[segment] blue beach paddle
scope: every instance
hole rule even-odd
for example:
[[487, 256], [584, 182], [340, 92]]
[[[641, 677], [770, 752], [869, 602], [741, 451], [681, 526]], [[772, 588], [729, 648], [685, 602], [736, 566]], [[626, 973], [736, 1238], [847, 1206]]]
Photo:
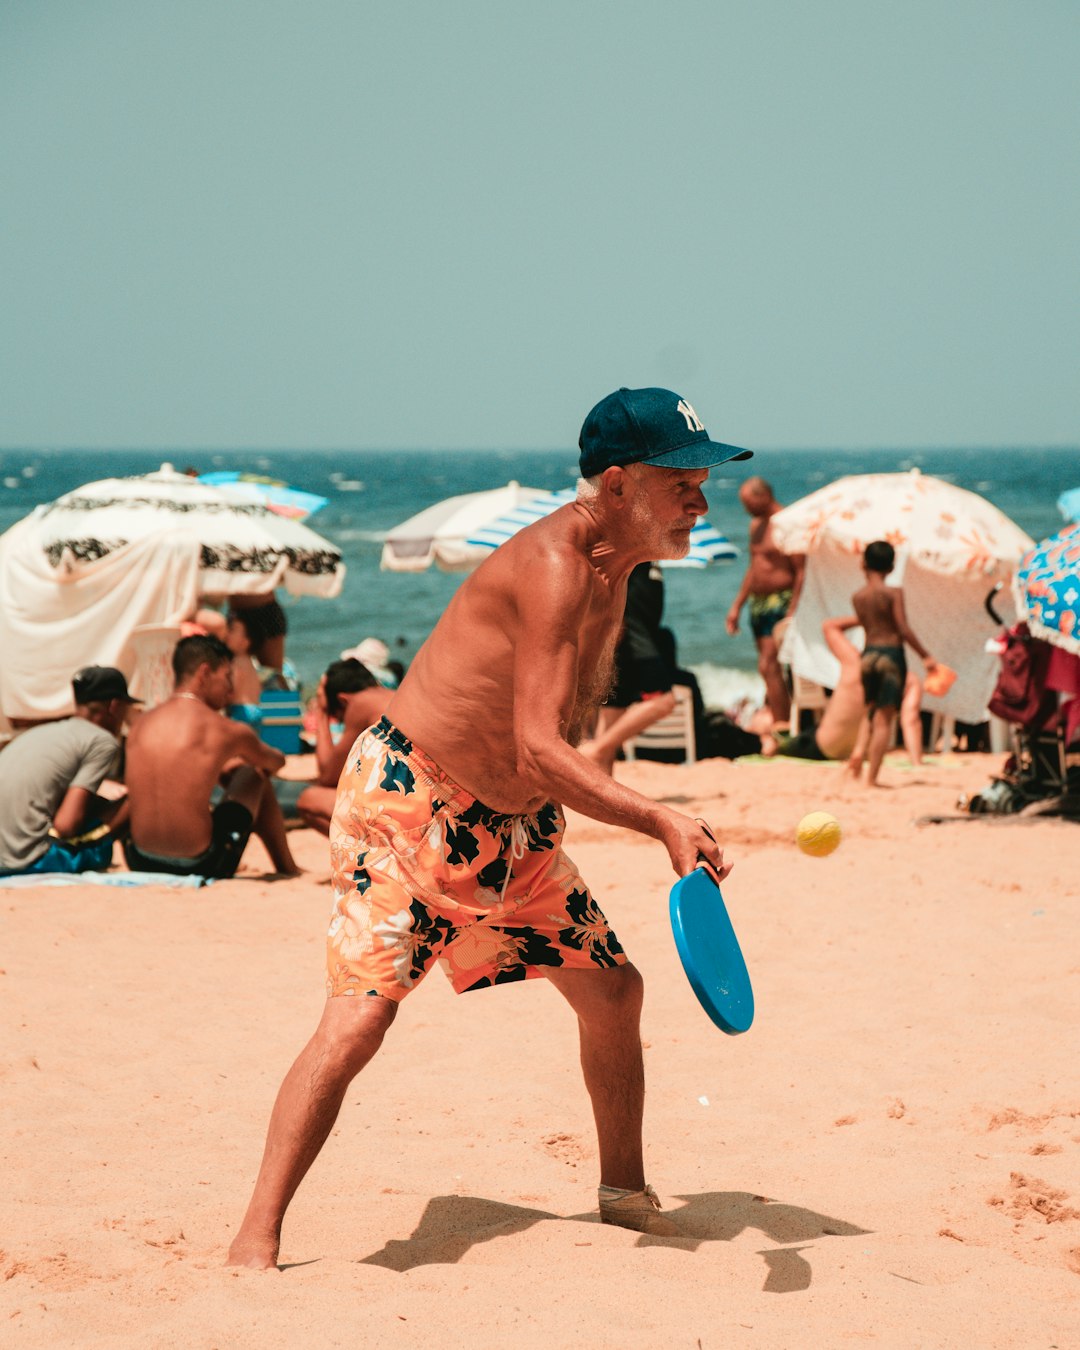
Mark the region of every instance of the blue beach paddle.
[[699, 1002], [714, 1023], [729, 1036], [744, 1033], [750, 1028], [754, 1015], [753, 991], [741, 950], [717, 883], [710, 872], [700, 866], [676, 882], [670, 891], [670, 918], [675, 942], [686, 976]]

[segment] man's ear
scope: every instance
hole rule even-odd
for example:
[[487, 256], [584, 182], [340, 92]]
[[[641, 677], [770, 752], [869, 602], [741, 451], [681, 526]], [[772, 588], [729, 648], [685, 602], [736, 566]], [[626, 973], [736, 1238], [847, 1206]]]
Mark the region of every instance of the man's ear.
[[610, 496], [620, 499], [625, 497], [628, 484], [628, 477], [625, 467], [620, 465], [612, 465], [605, 469], [601, 476], [601, 485], [604, 492]]

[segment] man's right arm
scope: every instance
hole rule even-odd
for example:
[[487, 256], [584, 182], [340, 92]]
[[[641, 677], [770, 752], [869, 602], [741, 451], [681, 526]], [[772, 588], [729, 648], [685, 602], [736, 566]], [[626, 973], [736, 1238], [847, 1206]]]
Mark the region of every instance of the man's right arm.
[[736, 598], [728, 612], [725, 623], [727, 634], [734, 636], [739, 632], [739, 618], [740, 612], [750, 593], [752, 563], [746, 570]]
[[326, 678], [324, 674], [320, 679], [315, 698], [315, 726], [316, 732], [315, 755], [318, 772], [318, 783], [323, 786], [336, 786], [343, 765], [337, 764], [337, 746], [332, 735], [330, 714], [327, 702], [325, 686]]
[[68, 788], [53, 817], [52, 826], [61, 838], [69, 838], [80, 833], [87, 816], [90, 804], [94, 797], [94, 793], [83, 787], [72, 786]]
[[96, 730], [85, 733], [94, 738], [83, 751], [76, 771], [53, 817], [52, 826], [63, 839], [75, 836], [82, 831], [101, 783], [117, 771], [119, 760], [119, 747], [111, 737]]

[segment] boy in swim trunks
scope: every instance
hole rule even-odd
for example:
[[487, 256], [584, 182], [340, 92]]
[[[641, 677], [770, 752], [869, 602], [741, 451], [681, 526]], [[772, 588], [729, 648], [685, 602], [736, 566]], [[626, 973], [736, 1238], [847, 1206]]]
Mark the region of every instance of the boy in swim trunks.
[[866, 716], [848, 767], [856, 778], [860, 777], [864, 760], [867, 759], [867, 783], [876, 787], [883, 757], [891, 741], [894, 721], [901, 707], [907, 671], [904, 647], [905, 642], [917, 652], [929, 671], [936, 664], [907, 624], [902, 589], [887, 586], [886, 579], [895, 566], [895, 550], [887, 541], [874, 541], [864, 551], [863, 568], [866, 584], [851, 598], [856, 615], [864, 630], [865, 642], [861, 660], [861, 670], [866, 709]]
[[275, 1266], [286, 1206], [332, 1129], [348, 1084], [378, 1050], [400, 1004], [438, 959], [459, 993], [542, 975], [563, 995], [578, 1018], [582, 1066], [598, 1129], [601, 1220], [652, 1233], [677, 1233], [645, 1181], [642, 1142], [644, 1082], [640, 1040], [641, 980], [562, 846], [563, 806], [663, 842], [677, 876], [705, 860], [722, 880], [731, 868], [704, 825], [617, 782], [574, 748], [611, 681], [612, 655], [623, 617], [628, 576], [640, 562], [687, 555], [691, 527], [707, 508], [701, 489], [709, 467], [749, 453], [711, 441], [692, 407], [671, 390], [620, 390], [600, 402], [585, 420], [579, 443], [582, 480], [576, 501], [523, 530], [494, 552], [459, 588], [396, 692], [383, 719], [352, 746], [340, 784], [330, 837], [334, 907], [327, 941], [329, 993], [320, 1024], [282, 1084], [271, 1118], [263, 1161], [247, 1213], [230, 1250], [229, 1263], [260, 1268]]

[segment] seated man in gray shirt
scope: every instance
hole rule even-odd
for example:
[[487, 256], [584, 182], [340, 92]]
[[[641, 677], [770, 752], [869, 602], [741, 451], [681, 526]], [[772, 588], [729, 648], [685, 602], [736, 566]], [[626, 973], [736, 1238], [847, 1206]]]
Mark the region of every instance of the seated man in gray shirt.
[[[36, 726], [20, 734], [0, 754], [0, 875], [99, 870], [110, 865], [114, 833], [126, 820], [127, 800], [108, 802], [96, 794], [103, 781], [117, 772], [120, 757], [118, 739], [133, 702], [122, 672], [110, 667], [90, 666], [79, 671], [72, 680], [76, 709], [73, 717]], [[88, 831], [100, 835], [93, 839], [80, 838]]]

